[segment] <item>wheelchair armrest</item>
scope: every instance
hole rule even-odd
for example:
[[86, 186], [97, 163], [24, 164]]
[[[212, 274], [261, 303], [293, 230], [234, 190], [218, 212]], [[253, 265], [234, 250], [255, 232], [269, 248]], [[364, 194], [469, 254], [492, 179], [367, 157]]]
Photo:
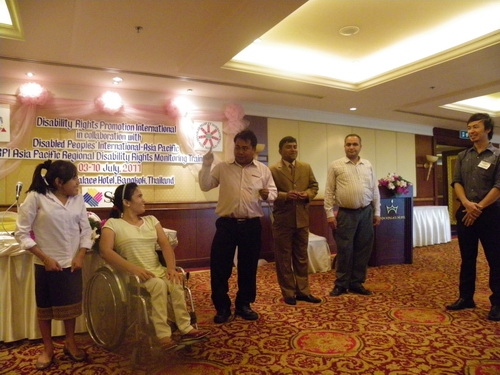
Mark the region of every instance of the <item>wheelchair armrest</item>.
[[187, 280], [185, 281], [189, 280], [190, 274], [190, 273], [185, 271], [182, 267], [177, 266], [176, 269], [177, 271], [183, 275], [183, 279]]
[[141, 280], [140, 280], [139, 276], [135, 275], [129, 275], [129, 283], [133, 285], [141, 284]]
[[146, 288], [141, 282], [140, 278], [138, 276], [134, 275], [129, 275], [129, 279], [128, 288], [131, 293], [136, 295], [138, 296], [143, 295], [148, 293], [147, 289]]

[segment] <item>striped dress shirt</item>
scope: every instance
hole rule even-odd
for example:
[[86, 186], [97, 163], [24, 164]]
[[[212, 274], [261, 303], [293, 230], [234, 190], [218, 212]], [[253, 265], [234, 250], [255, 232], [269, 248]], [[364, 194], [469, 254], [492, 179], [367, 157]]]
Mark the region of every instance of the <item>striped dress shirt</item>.
[[371, 205], [374, 207], [374, 216], [380, 216], [380, 196], [378, 188], [378, 184], [373, 167], [368, 160], [360, 158], [359, 162], [355, 164], [346, 157], [344, 157], [332, 162], [328, 170], [324, 201], [324, 207], [327, 218], [334, 217], [334, 206], [351, 209], [356, 209]]

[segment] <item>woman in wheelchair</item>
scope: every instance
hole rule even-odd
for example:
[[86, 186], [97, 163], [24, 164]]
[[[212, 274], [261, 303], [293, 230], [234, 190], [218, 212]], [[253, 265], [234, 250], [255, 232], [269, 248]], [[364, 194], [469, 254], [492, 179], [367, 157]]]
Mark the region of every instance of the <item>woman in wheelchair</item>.
[[[182, 275], [177, 272], [174, 252], [160, 222], [153, 215], [141, 216], [145, 211], [145, 201], [141, 191], [136, 183], [130, 183], [116, 187], [113, 199], [114, 204], [110, 216], [102, 229], [100, 241], [100, 254], [103, 259], [112, 266], [137, 276], [151, 295], [152, 313], [152, 320], [160, 346], [166, 351], [175, 349], [178, 344], [200, 340], [208, 335], [209, 331], [195, 329], [191, 324], [191, 318], [186, 306], [184, 290], [182, 286]], [[172, 330], [167, 321], [168, 317], [168, 303], [171, 303], [173, 314], [170, 318], [176, 325], [182, 335], [179, 343], [172, 339]], [[158, 244], [166, 261], [167, 267], [162, 267], [156, 252], [156, 244]]]

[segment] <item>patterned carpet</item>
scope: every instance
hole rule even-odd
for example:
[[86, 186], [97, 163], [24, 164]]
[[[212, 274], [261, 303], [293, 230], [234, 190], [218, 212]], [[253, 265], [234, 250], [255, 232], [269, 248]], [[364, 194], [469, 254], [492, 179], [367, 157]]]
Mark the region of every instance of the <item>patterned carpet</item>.
[[[200, 327], [213, 330], [209, 339], [185, 349], [161, 355], [154, 353], [145, 354], [134, 369], [131, 357], [131, 346], [126, 341], [117, 351], [109, 352], [94, 344], [87, 334], [78, 335], [78, 340], [89, 355], [89, 362], [74, 364], [62, 352], [63, 339], [59, 337], [55, 364], [46, 373], [55, 374], [201, 374], [205, 375], [268, 374], [320, 374], [324, 375], [345, 374], [399, 375], [410, 374], [443, 375], [448, 374], [485, 375], [500, 374], [500, 323], [485, 320], [489, 309], [488, 268], [482, 252], [479, 260], [476, 300], [477, 308], [454, 312], [445, 311], [444, 306], [456, 299], [459, 261], [458, 244], [455, 239], [449, 244], [417, 248], [414, 252], [414, 264], [385, 266], [369, 268], [369, 276], [365, 286], [375, 292], [369, 297], [349, 294], [334, 298], [327, 296], [333, 285], [332, 272], [312, 274], [310, 278], [312, 293], [323, 299], [322, 303], [317, 305], [300, 302], [295, 306], [283, 304], [272, 263], [260, 266], [258, 276], [258, 298], [253, 307], [262, 315], [258, 321], [250, 322], [238, 318], [220, 326], [211, 322], [214, 313], [210, 300], [209, 271], [192, 272], [190, 285], [196, 302], [196, 310]], [[33, 363], [41, 347], [40, 341], [25, 341], [7, 344], [0, 343], [0, 374], [36, 374]], [[233, 274], [231, 281], [233, 291], [236, 281]]]

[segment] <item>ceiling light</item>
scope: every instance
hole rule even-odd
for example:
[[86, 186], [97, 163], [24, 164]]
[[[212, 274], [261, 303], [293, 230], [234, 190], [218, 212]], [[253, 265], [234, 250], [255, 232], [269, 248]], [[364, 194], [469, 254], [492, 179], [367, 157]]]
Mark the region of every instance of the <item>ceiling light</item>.
[[114, 77], [112, 80], [113, 84], [116, 85], [121, 84], [119, 83], [123, 82], [123, 79], [120, 77]]
[[188, 112], [193, 110], [194, 106], [190, 100], [184, 97], [175, 97], [177, 98], [173, 99], [171, 105], [175, 108], [176, 108], [179, 114], [183, 117], [187, 116]]
[[98, 98], [96, 99], [95, 103], [98, 108], [102, 111], [111, 114], [118, 112], [123, 106], [123, 102], [121, 97], [117, 92], [107, 91]]
[[1, 0], [3, 1], [0, 1], [0, 23], [12, 26], [13, 24], [7, 4], [5, 0]]
[[36, 75], [32, 72], [27, 72], [26, 75], [27, 77], [31, 77], [30, 78], [35, 76]]
[[18, 8], [17, 1], [11, 0], [0, 0], [0, 37], [5, 38], [19, 40], [24, 40], [23, 30], [21, 29], [19, 12]]
[[339, 31], [340, 35], [345, 36], [347, 37], [352, 36], [358, 33], [360, 29], [356, 26], [344, 26], [346, 27], [342, 27]]
[[20, 95], [26, 97], [36, 97], [40, 96], [44, 89], [42, 86], [37, 83], [28, 83], [20, 86]]
[[19, 88], [19, 92], [18, 96], [23, 104], [36, 105], [42, 105], [46, 103], [50, 96], [48, 92], [44, 87], [37, 83], [31, 82], [22, 84]]
[[356, 111], [358, 109], [356, 107], [352, 107], [348, 110], [352, 111]]
[[[500, 1], [486, 1], [472, 10], [446, 20], [436, 27], [430, 27], [405, 39], [394, 39], [394, 43], [379, 48], [377, 52], [357, 57], [357, 63], [353, 63], [351, 55], [346, 58], [343, 54], [332, 54], [306, 44], [298, 45], [289, 41], [273, 42], [272, 37], [262, 43], [252, 43], [240, 52], [224, 65], [224, 68], [244, 72], [279, 77], [292, 78], [303, 82], [344, 89], [358, 91], [410, 72], [423, 69], [443, 61], [448, 61], [472, 51], [498, 43], [498, 15], [500, 11]], [[341, 35], [352, 36], [359, 30], [357, 26], [349, 25], [338, 30]], [[285, 19], [263, 36], [279, 32], [289, 20]], [[462, 25], [475, 25], [467, 29]], [[316, 2], [310, 1], [304, 7]]]
[[493, 117], [497, 117], [500, 116], [500, 92], [487, 95], [472, 98], [448, 104], [441, 106], [441, 108], [444, 108], [463, 112], [468, 113], [485, 112], [489, 114]]

